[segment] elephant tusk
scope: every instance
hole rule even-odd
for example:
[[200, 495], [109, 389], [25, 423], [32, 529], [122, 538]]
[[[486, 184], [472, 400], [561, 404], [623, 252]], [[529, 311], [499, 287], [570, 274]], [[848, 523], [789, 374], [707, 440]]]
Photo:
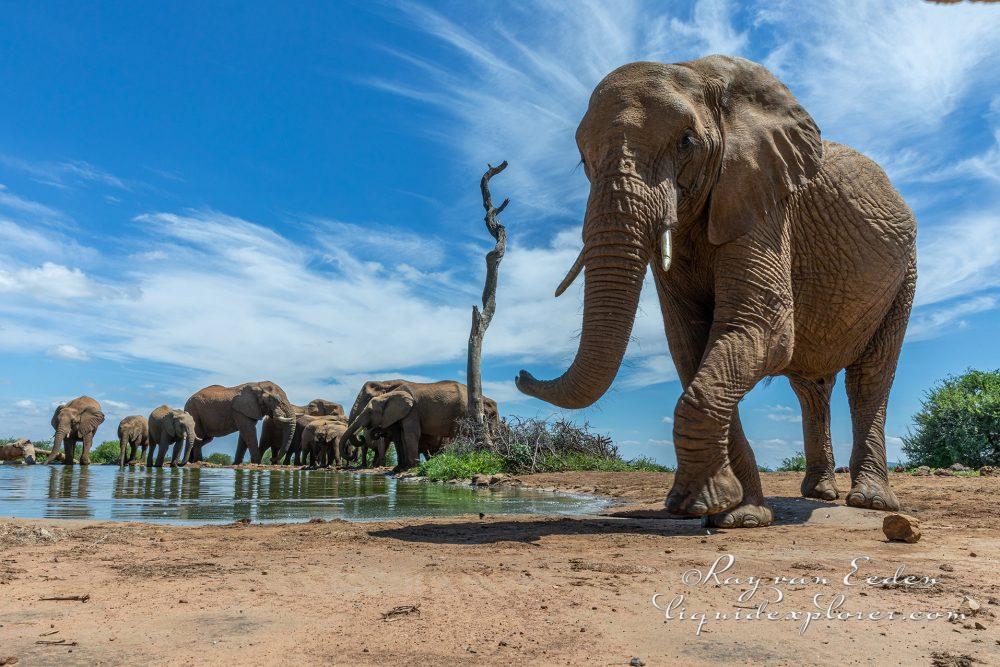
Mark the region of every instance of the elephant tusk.
[[671, 262], [672, 251], [671, 244], [671, 233], [669, 229], [665, 229], [662, 233], [660, 241], [661, 259], [661, 267], [664, 272], [668, 272]]
[[585, 248], [580, 251], [580, 252], [573, 265], [563, 280], [557, 288], [555, 292], [555, 297], [559, 297], [575, 280], [578, 276], [580, 272], [584, 267], [584, 256]]

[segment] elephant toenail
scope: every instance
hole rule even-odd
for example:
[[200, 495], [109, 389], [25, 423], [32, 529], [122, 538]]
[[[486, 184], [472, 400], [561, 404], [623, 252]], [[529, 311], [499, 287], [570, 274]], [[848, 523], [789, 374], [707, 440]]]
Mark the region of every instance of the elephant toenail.
[[746, 516], [743, 520], [742, 527], [755, 527], [759, 526], [759, 522], [757, 518], [753, 516]]
[[879, 510], [885, 510], [885, 503], [881, 498], [876, 496], [872, 501], [872, 508]]

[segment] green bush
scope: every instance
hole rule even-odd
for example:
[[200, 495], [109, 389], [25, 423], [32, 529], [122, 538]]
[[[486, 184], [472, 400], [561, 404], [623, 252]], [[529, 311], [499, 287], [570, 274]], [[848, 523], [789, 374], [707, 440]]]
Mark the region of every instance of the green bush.
[[1000, 369], [992, 371], [968, 370], [960, 376], [950, 376], [932, 388], [925, 396], [920, 410], [914, 417], [916, 431], [903, 439], [903, 450], [910, 466], [926, 466], [942, 468], [958, 463], [975, 468], [987, 465], [1000, 465]]
[[[90, 454], [90, 460], [91, 464], [118, 464], [119, 458], [119, 440], [105, 441], [96, 446], [92, 446]], [[77, 444], [75, 452], [75, 457], [78, 461], [82, 455], [83, 449], [82, 444]]]
[[233, 458], [227, 454], [219, 452], [216, 452], [209, 455], [205, 460], [206, 462], [219, 465], [228, 466], [233, 464]]
[[800, 452], [791, 457], [783, 459], [780, 465], [777, 469], [780, 472], [790, 472], [794, 471], [799, 472], [806, 470], [806, 461], [804, 453]]

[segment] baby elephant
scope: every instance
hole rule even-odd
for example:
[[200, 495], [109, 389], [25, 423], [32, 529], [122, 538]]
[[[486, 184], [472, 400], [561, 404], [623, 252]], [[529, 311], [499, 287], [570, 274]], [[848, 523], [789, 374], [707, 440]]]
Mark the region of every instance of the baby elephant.
[[343, 465], [342, 450], [341, 452], [343, 436], [347, 429], [347, 420], [342, 416], [315, 417], [306, 425], [302, 435], [301, 447], [303, 452], [310, 457], [309, 464], [302, 469], [329, 468], [333, 463], [338, 467]]
[[145, 458], [150, 443], [147, 418], [140, 415], [130, 415], [121, 420], [118, 427], [119, 448], [119, 466], [123, 467], [128, 463], [133, 463], [136, 459], [137, 453], [140, 449], [139, 458]]
[[[195, 425], [193, 417], [183, 410], [173, 409], [166, 405], [161, 405], [152, 412], [148, 419], [148, 433], [150, 445], [148, 449], [147, 460], [147, 467], [152, 467], [154, 450], [157, 449], [156, 467], [162, 467], [167, 450], [172, 443], [173, 449], [171, 460], [171, 466], [177, 465], [182, 466], [186, 464], [192, 448], [196, 444]], [[177, 457], [184, 449], [179, 462]], [[187, 446], [183, 447], [186, 438]]]

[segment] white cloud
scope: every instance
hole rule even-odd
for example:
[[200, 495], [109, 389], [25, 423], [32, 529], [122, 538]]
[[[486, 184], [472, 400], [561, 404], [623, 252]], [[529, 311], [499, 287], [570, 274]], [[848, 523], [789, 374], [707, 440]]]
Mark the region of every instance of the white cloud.
[[67, 344], [60, 344], [49, 349], [47, 353], [51, 356], [67, 360], [86, 361], [90, 358], [86, 352], [73, 345]]
[[893, 3], [847, 0], [821, 3], [779, 2], [761, 4], [757, 21], [776, 30], [781, 39], [769, 63], [806, 105], [826, 136], [883, 157], [904, 148], [926, 147], [925, 155], [947, 158], [959, 149], [956, 142], [943, 141], [941, 132], [965, 98], [980, 86], [995, 89], [1000, 80], [1000, 14], [983, 7], [926, 3]]
[[767, 419], [778, 422], [801, 423], [802, 417], [800, 409], [782, 405], [772, 405], [765, 409], [766, 413]]
[[920, 231], [918, 245], [918, 286], [915, 302], [916, 306], [925, 306], [1000, 286], [1000, 211], [994, 212], [987, 210], [981, 213], [971, 214], [955, 219], [947, 224]]
[[971, 315], [995, 309], [1000, 302], [996, 296], [981, 296], [955, 302], [948, 306], [932, 309], [924, 309], [916, 313], [911, 317], [907, 331], [906, 340], [911, 342], [931, 339], [944, 334], [950, 331], [967, 327], [968, 323], [964, 318]]
[[15, 402], [15, 406], [22, 409], [26, 410], [33, 411], [37, 410], [37, 407], [33, 401], [28, 399], [23, 399]]
[[0, 154], [0, 163], [28, 174], [38, 182], [55, 187], [64, 188], [96, 184], [123, 190], [130, 190], [131, 186], [124, 180], [107, 171], [87, 162], [79, 160], [66, 160], [54, 162], [46, 161], [31, 162], [13, 156]]
[[665, 416], [661, 418], [661, 422], [665, 424], [671, 424], [674, 422], [674, 418], [671, 416]]
[[595, 85], [614, 68], [635, 60], [683, 60], [718, 51], [739, 54], [747, 44], [747, 35], [733, 28], [733, 3], [722, 0], [703, 0], [685, 8], [686, 19], [649, 3], [631, 2], [604, 3], [583, 0], [569, 3], [542, 2], [521, 6], [504, 5], [504, 15], [492, 15], [489, 7], [479, 7], [463, 21], [445, 15], [429, 7], [409, 2], [396, 3], [406, 25], [436, 38], [451, 51], [447, 65], [414, 54], [389, 50], [400, 58], [400, 75], [394, 79], [369, 78], [362, 81], [375, 88], [432, 105], [455, 119], [446, 132], [433, 135], [460, 152], [469, 168], [479, 169], [489, 162], [506, 157], [512, 166], [505, 173], [520, 208], [533, 214], [566, 214], [583, 204], [587, 190], [583, 173], [573, 167], [579, 158], [573, 135]]

